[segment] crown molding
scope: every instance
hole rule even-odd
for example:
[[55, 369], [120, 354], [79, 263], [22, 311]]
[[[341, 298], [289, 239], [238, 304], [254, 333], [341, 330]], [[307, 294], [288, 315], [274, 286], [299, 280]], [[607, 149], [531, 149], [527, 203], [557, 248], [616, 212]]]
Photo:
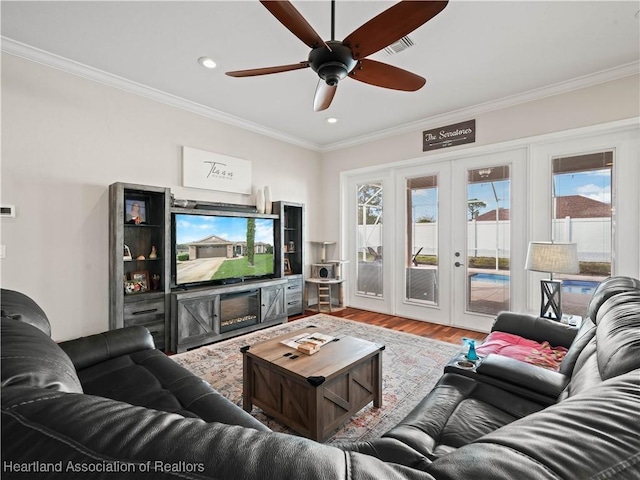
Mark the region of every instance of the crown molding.
[[443, 124], [453, 123], [474, 116], [610, 81], [640, 73], [640, 61], [630, 63], [541, 88], [430, 117], [414, 122], [360, 136], [347, 140], [324, 145], [319, 145], [243, 119], [121, 77], [106, 72], [25, 44], [0, 35], [2, 52], [10, 54], [116, 88], [205, 117], [313, 151], [326, 152], [347, 148], [393, 136], [436, 127]]
[[640, 74], [640, 61], [635, 61], [627, 64], [551, 85], [469, 107], [433, 116], [410, 123], [350, 139], [346, 141], [338, 142], [323, 146], [322, 151], [333, 151], [351, 147], [393, 136], [422, 130], [426, 130], [451, 123], [465, 120], [478, 115], [568, 92], [603, 83], [625, 77]]
[[69, 59], [28, 45], [0, 35], [2, 52], [19, 57], [119, 89], [177, 108], [214, 120], [231, 125], [298, 146], [315, 151], [320, 151], [321, 147], [314, 143], [289, 135], [214, 109], [124, 78]]

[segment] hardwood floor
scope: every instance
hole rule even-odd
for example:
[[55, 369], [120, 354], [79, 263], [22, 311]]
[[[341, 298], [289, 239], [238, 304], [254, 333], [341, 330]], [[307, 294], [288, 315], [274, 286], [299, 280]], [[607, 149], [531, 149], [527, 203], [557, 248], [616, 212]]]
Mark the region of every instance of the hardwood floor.
[[[405, 332], [442, 341], [457, 344], [462, 344], [463, 337], [479, 340], [483, 340], [488, 334], [484, 333], [431, 323], [395, 316], [347, 307], [339, 311], [328, 313], [333, 316], [345, 318], [351, 320]], [[289, 322], [308, 317], [318, 312], [308, 310], [302, 315], [290, 318]]]

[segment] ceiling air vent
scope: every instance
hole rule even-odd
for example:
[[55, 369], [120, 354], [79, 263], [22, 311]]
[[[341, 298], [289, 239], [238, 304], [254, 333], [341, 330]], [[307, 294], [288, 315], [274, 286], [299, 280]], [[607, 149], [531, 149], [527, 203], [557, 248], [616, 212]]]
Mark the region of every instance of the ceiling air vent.
[[389, 56], [397, 54], [415, 45], [414, 41], [408, 36], [404, 36], [398, 41], [386, 47], [384, 50]]

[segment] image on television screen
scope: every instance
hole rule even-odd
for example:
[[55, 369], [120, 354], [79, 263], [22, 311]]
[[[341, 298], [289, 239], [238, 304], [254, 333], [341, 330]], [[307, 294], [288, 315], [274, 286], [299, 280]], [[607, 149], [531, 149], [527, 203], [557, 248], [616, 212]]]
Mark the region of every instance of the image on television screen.
[[253, 277], [267, 276], [274, 273], [274, 221], [269, 219], [198, 215], [192, 214], [176, 214], [175, 222], [176, 284], [183, 284]]

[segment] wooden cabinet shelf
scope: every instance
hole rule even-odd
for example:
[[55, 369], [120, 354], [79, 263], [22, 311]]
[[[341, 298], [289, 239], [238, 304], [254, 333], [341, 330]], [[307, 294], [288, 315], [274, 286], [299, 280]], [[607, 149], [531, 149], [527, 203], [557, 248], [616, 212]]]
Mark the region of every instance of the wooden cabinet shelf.
[[276, 252], [276, 267], [279, 271], [280, 276], [287, 278], [288, 282], [285, 296], [287, 315], [291, 316], [303, 313], [302, 293], [304, 282], [304, 271], [305, 265], [304, 256], [305, 244], [304, 235], [305, 217], [303, 204], [280, 201], [274, 203], [274, 211], [278, 214], [279, 220], [276, 232], [276, 243], [279, 247]]
[[[170, 278], [170, 258], [171, 252], [170, 229], [170, 189], [162, 187], [156, 187], [118, 182], [111, 185], [109, 191], [110, 241], [110, 286], [109, 327], [113, 329], [136, 325], [144, 325], [152, 334], [157, 348], [164, 349], [168, 346], [168, 298]], [[125, 294], [126, 282], [146, 282], [147, 291]], [[130, 223], [134, 209], [136, 203], [136, 217], [141, 223]], [[148, 258], [154, 246], [158, 258]], [[133, 259], [129, 260], [124, 259], [127, 249]], [[145, 259], [137, 259], [142, 255]]]

